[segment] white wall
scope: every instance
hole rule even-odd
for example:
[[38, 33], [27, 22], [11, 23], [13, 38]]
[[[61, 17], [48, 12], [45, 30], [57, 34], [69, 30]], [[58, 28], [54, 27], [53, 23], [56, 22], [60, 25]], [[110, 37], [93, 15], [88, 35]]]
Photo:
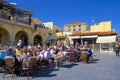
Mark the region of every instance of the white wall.
[[53, 22], [45, 22], [43, 23], [45, 27], [47, 27], [51, 30], [53, 30]]

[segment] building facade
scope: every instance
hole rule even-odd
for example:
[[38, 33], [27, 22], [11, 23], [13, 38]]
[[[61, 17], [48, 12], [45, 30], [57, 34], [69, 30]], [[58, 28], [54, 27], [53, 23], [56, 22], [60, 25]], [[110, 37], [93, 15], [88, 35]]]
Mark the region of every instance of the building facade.
[[86, 23], [78, 22], [73, 22], [73, 23], [65, 25], [64, 28], [64, 32], [69, 32], [76, 33], [80, 32], [78, 33], [83, 32], [87, 30], [88, 30], [88, 25]]
[[105, 52], [113, 52], [113, 47], [115, 43], [117, 40], [117, 33], [112, 31], [111, 22], [112, 21], [105, 21], [107, 22], [102, 22], [98, 24], [100, 25], [91, 26], [90, 30], [89, 32], [75, 33], [69, 35], [68, 37], [70, 41], [71, 46], [72, 45], [76, 42], [78, 42], [80, 44], [84, 44], [86, 42], [89, 44], [90, 48], [94, 50], [94, 51]]
[[51, 30], [53, 30], [53, 26], [54, 26], [53, 22], [45, 22], [43, 24], [45, 25], [43, 26], [47, 26], [45, 27]]
[[90, 27], [90, 31], [93, 32], [107, 32], [112, 31], [111, 22], [112, 21], [104, 21], [106, 22], [101, 22], [98, 24], [93, 25]]
[[43, 24], [48, 30], [52, 30], [57, 32], [61, 32], [63, 30], [61, 28], [53, 24], [55, 23], [52, 22], [43, 22]]
[[49, 34], [53, 35], [53, 36], [55, 35], [55, 31], [51, 30], [49, 30], [44, 26], [42, 22], [37, 19], [33, 19], [31, 18], [32, 14], [32, 12], [20, 9], [15, 7], [15, 6], [8, 3], [4, 1], [0, 1], [0, 44], [8, 46], [12, 46], [17, 44], [17, 42], [21, 39], [24, 43], [25, 45], [34, 44], [41, 43], [39, 44], [45, 43]]

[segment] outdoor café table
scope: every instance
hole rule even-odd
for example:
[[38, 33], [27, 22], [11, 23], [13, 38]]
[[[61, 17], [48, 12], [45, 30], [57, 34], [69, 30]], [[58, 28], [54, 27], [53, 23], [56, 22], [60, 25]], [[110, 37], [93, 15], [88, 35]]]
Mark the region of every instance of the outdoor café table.
[[62, 58], [62, 56], [60, 55], [53, 55], [55, 56], [51, 56], [55, 59], [55, 69], [58, 70], [59, 69], [58, 66], [58, 60]]

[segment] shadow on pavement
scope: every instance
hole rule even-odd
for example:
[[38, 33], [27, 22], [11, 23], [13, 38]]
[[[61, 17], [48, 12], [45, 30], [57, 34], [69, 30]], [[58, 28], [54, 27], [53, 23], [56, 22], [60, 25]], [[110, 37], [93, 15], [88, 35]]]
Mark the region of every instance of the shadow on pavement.
[[43, 72], [38, 71], [35, 73], [33, 77], [35, 78], [36, 77], [53, 77], [58, 75], [56, 74], [51, 74], [52, 71], [56, 71], [53, 69], [51, 69], [47, 68], [42, 71]]
[[89, 60], [88, 64], [94, 63], [98, 63], [99, 59], [94, 59], [94, 61], [90, 60]]
[[72, 63], [74, 64], [67, 64], [63, 66], [60, 66], [66, 68], [71, 68], [80, 64]]

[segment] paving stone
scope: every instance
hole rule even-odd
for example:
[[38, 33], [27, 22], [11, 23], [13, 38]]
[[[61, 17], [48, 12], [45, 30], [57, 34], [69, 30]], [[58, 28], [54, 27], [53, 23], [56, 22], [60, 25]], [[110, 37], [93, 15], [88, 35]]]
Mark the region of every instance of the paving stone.
[[[66, 63], [68, 64], [62, 67], [61, 68], [60, 66], [58, 71], [53, 69], [45, 69], [41, 72], [37, 72], [35, 76], [34, 77], [33, 79], [30, 75], [29, 79], [32, 80], [120, 80], [120, 57], [118, 57], [114, 55], [104, 54], [100, 54], [96, 53], [94, 57], [95, 61], [96, 62], [91, 62], [87, 64], [78, 62], [70, 64]], [[14, 78], [12, 79], [11, 75], [5, 75], [7, 76], [3, 79], [2, 77], [3, 73], [0, 73], [0, 80], [22, 80], [26, 80], [26, 77], [20, 77], [14, 76]]]

